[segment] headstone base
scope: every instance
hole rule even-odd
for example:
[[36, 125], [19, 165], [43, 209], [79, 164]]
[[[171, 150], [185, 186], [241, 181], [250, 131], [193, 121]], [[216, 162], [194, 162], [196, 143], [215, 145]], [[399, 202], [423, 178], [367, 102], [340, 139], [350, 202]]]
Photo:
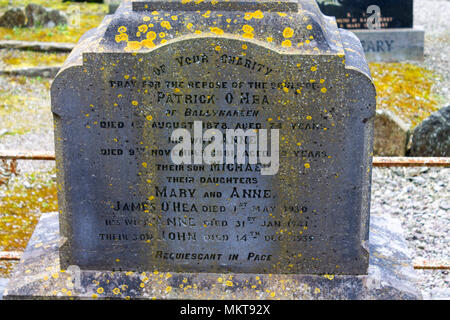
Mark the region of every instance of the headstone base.
[[420, 27], [415, 28], [393, 29], [386, 29], [370, 30], [364, 29], [350, 30], [360, 39], [366, 56], [366, 60], [370, 62], [393, 62], [409, 60], [423, 60], [424, 56], [424, 40], [425, 34], [424, 29]]
[[4, 295], [4, 299], [217, 299], [235, 299], [239, 300], [276, 299], [290, 300], [343, 299], [422, 299], [421, 293], [415, 286], [415, 274], [412, 266], [409, 252], [402, 234], [402, 229], [399, 222], [389, 217], [375, 215], [371, 217], [370, 236], [370, 261], [369, 274], [359, 276], [309, 275], [250, 274], [172, 273], [161, 273], [156, 270], [149, 272], [126, 272], [80, 271], [75, 266], [67, 270], [60, 270], [58, 249], [61, 242], [58, 230], [58, 216], [56, 212], [43, 215], [20, 262], [15, 269]]

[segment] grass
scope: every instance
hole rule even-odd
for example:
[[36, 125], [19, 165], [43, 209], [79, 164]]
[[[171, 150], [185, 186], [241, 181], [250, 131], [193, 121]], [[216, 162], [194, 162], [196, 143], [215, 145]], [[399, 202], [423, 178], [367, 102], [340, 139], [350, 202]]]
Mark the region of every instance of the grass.
[[43, 125], [51, 125], [51, 115], [49, 102], [45, 100], [49, 94], [50, 80], [40, 78], [8, 77], [9, 87], [4, 90], [0, 90], [0, 109], [1, 129], [6, 129], [6, 134], [12, 135], [19, 134], [24, 134], [31, 131], [41, 129]]
[[67, 58], [68, 54], [60, 53], [44, 53], [31, 51], [9, 50], [0, 55], [0, 61], [7, 66], [7, 69], [21, 68], [25, 67], [46, 66], [55, 66], [62, 65]]
[[[39, 41], [50, 42], [66, 42], [75, 43], [87, 31], [98, 26], [107, 12], [107, 4], [87, 3], [63, 2], [60, 0], [17, 0], [13, 2], [13, 6], [25, 7], [32, 2], [50, 8], [61, 10], [69, 17], [69, 25], [65, 26], [58, 26], [54, 28], [44, 28], [40, 27], [30, 28], [0, 28], [0, 39], [5, 40]], [[0, 0], [0, 8], [3, 8], [2, 13], [8, 8], [8, 0]]]
[[[0, 186], [0, 251], [23, 251], [32, 234], [42, 212], [50, 212], [57, 211], [57, 201], [56, 184], [51, 177], [55, 172], [55, 170], [48, 172], [39, 172], [33, 173], [12, 181], [9, 185], [4, 185]], [[10, 262], [2, 262], [0, 265], [0, 277], [7, 276], [14, 264]], [[26, 186], [24, 181], [27, 182]]]

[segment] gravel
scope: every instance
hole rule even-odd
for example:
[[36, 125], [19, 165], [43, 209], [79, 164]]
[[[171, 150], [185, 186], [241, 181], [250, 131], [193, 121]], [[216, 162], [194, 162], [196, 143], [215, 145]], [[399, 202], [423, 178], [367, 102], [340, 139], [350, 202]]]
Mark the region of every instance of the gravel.
[[[371, 214], [393, 215], [401, 220], [407, 242], [413, 253], [414, 264], [421, 265], [426, 261], [433, 264], [450, 266], [450, 249], [449, 245], [450, 223], [450, 189], [449, 185], [450, 177], [450, 168], [374, 168], [373, 175]], [[425, 299], [450, 299], [450, 279], [449, 270], [416, 270], [419, 277], [418, 286], [421, 290]]]
[[434, 86], [434, 91], [443, 97], [441, 107], [445, 106], [450, 100], [450, 60], [448, 56], [450, 49], [450, 22], [449, 18], [450, 8], [450, 1], [446, 0], [414, 0], [414, 26], [422, 26], [425, 30], [425, 59], [421, 62], [412, 62], [428, 69], [432, 70], [443, 78]]

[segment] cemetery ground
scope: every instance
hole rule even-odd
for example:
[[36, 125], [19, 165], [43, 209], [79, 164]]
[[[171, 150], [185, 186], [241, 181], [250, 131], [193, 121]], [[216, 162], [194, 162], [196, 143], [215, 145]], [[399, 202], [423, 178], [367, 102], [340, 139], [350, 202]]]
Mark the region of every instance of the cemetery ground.
[[[425, 60], [420, 62], [414, 61], [398, 63], [370, 63], [377, 91], [377, 108], [390, 110], [413, 128], [435, 111], [449, 104], [450, 64], [447, 53], [450, 45], [450, 23], [446, 16], [450, 9], [450, 2], [434, 0], [415, 0], [415, 24], [425, 26]], [[450, 260], [449, 238], [450, 224], [449, 214], [450, 206], [450, 195], [449, 190], [450, 168], [374, 168], [373, 176], [371, 213], [375, 214], [392, 215], [401, 220], [414, 259], [417, 263], [425, 261], [449, 264]], [[0, 251], [23, 251], [41, 213], [57, 211], [57, 205], [54, 162], [46, 161], [0, 162]], [[51, 78], [0, 75], [0, 150], [35, 150], [53, 151], [53, 127], [49, 91]], [[77, 18], [77, 12], [81, 13], [78, 25], [60, 26], [49, 29], [39, 27], [31, 28], [0, 28], [0, 40], [48, 41], [74, 43], [83, 33], [99, 24], [107, 10], [107, 5], [89, 3], [78, 4], [53, 0], [13, 1], [14, 6], [25, 6], [31, 2], [64, 11], [71, 20]], [[14, 70], [20, 68], [61, 65], [67, 57], [67, 53], [55, 53], [0, 49], [0, 70]], [[419, 286], [425, 298], [450, 298], [450, 276], [448, 270], [417, 270], [420, 280]], [[0, 264], [0, 278], [7, 279], [16, 262], [3, 260]], [[8, 6], [8, 0], [0, 0], [0, 15]], [[0, 291], [4, 281], [0, 281]]]

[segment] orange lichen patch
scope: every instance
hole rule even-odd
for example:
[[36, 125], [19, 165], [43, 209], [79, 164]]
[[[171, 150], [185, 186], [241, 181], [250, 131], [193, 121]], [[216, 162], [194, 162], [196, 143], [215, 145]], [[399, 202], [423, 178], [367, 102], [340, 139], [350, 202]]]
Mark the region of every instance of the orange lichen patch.
[[215, 34], [220, 35], [224, 34], [224, 31], [221, 29], [217, 27], [213, 27], [209, 29], [211, 30], [210, 31]]
[[248, 20], [255, 19], [262, 19], [264, 16], [263, 12], [260, 10], [258, 10], [254, 12], [249, 12], [245, 13], [244, 18], [244, 19], [250, 21]]
[[148, 25], [144, 24], [142, 26], [141, 24], [138, 28], [139, 32], [144, 33], [146, 33], [148, 30]]
[[284, 40], [282, 43], [282, 47], [288, 48], [292, 46], [292, 44], [290, 40]]
[[252, 26], [245, 24], [247, 25], [243, 25], [242, 29], [244, 32], [245, 33], [253, 33], [254, 29]]
[[127, 47], [126, 46], [124, 50], [127, 51], [136, 51], [142, 48], [142, 46], [141, 42], [137, 41], [129, 41]]
[[162, 21], [161, 24], [162, 27], [168, 30], [171, 30], [172, 29], [171, 25], [169, 21]]
[[410, 123], [414, 127], [439, 108], [438, 101], [438, 97], [433, 93], [432, 89], [437, 76], [427, 69], [408, 63], [371, 63], [370, 68], [377, 92], [377, 108], [390, 110], [404, 120]]
[[[0, 198], [0, 251], [24, 251], [28, 241], [32, 234], [42, 212], [52, 212], [58, 209], [57, 205], [56, 184], [49, 176], [55, 172], [49, 172], [47, 173], [35, 173], [26, 175], [27, 186], [21, 181], [12, 180], [8, 186], [4, 185], [0, 187], [2, 196]], [[0, 268], [0, 275], [6, 275], [10, 270], [8, 266], [12, 266], [12, 264], [7, 264], [6, 269]]]
[[118, 43], [123, 41], [126, 42], [128, 41], [128, 35], [124, 33], [122, 33], [115, 36], [115, 41]]
[[153, 40], [150, 40], [149, 39], [141, 41], [141, 45], [146, 48], [151, 48], [155, 47], [155, 43], [154, 45]]
[[288, 27], [286, 27], [283, 32], [283, 37], [286, 38], [291, 38], [293, 36], [294, 32], [294, 30], [292, 28]]
[[244, 25], [242, 28], [244, 34], [241, 36], [247, 39], [253, 39], [254, 37], [254, 33], [253, 35], [254, 28], [252, 26], [248, 25]]
[[157, 36], [155, 32], [153, 31], [151, 31], [147, 33], [147, 39], [152, 41], [156, 39]]

